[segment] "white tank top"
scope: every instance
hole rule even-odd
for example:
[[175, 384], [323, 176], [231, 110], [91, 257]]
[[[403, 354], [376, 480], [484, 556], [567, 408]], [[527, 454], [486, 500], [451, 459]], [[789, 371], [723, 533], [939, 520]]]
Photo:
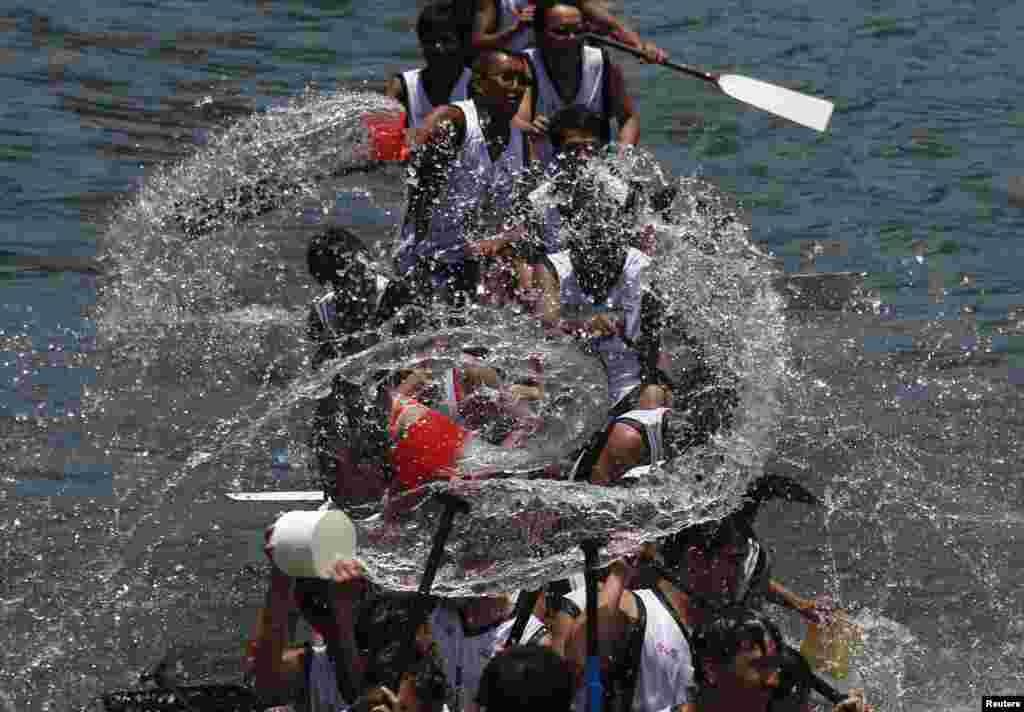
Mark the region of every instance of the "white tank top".
[[[430, 620], [433, 639], [437, 644], [443, 661], [448, 682], [452, 687], [454, 698], [450, 707], [453, 712], [475, 712], [479, 710], [476, 700], [483, 671], [489, 661], [501, 650], [514, 624], [514, 619], [510, 619], [472, 636], [466, 635], [458, 612], [440, 604], [433, 611]], [[543, 621], [531, 615], [519, 643], [537, 642], [547, 632]]]
[[627, 421], [628, 425], [634, 426], [638, 424], [642, 426], [642, 433], [650, 455], [649, 461], [643, 464], [647, 466], [659, 463], [665, 459], [662, 426], [664, 415], [670, 409], [666, 408], [654, 408], [652, 409], [639, 409], [630, 411], [613, 419], [612, 424]]
[[[629, 248], [621, 277], [609, 292], [606, 307], [623, 311], [625, 322], [624, 335], [632, 342], [639, 334], [642, 300], [646, 284], [644, 272], [650, 263], [650, 258], [635, 248]], [[639, 354], [619, 336], [593, 338], [590, 345], [601, 359], [607, 372], [609, 396], [613, 404], [619, 401], [641, 382], [641, 365]], [[563, 317], [573, 318], [581, 312], [596, 306], [592, 298], [580, 288], [568, 250], [547, 256], [556, 270], [560, 286], [560, 303]]]
[[[530, 63], [535, 80], [534, 115], [541, 114], [550, 119], [561, 109], [573, 105], [581, 106], [602, 116], [606, 116], [605, 95], [605, 55], [600, 49], [584, 46], [580, 81], [576, 96], [566, 100], [560, 95], [555, 84], [548, 73], [538, 48], [529, 49], [524, 52]], [[541, 165], [547, 164], [555, 153], [550, 141], [545, 138], [536, 142], [537, 158]]]
[[467, 229], [479, 228], [484, 222], [500, 221], [510, 206], [515, 182], [525, 165], [524, 143], [521, 129], [511, 127], [509, 144], [496, 162], [491, 160], [475, 105], [470, 99], [452, 104], [461, 110], [465, 118], [465, 141], [450, 169], [446, 194], [433, 209], [427, 235], [420, 241], [416, 240], [414, 221], [407, 217], [402, 229], [402, 237], [395, 254], [397, 268], [402, 275], [407, 274], [420, 259], [431, 258], [454, 265], [465, 260], [464, 249], [467, 239]]
[[639, 590], [632, 593], [642, 599], [647, 611], [647, 623], [644, 637], [640, 670], [633, 706], [637, 712], [660, 712], [691, 701], [690, 692], [694, 682], [691, 652], [687, 641], [674, 618], [654, 592], [649, 590]]
[[[430, 101], [421, 77], [423, 69], [405, 71], [400, 75], [405, 87], [408, 106], [408, 112], [407, 119], [409, 128], [421, 128], [427, 115], [436, 108]], [[472, 74], [467, 67], [463, 72], [448, 99], [448, 103], [463, 101], [467, 99], [469, 82]]]
[[308, 699], [307, 712], [347, 712], [351, 708], [341, 697], [338, 687], [335, 664], [332, 658], [328, 655], [326, 647], [321, 640], [315, 639], [309, 650], [311, 657], [308, 666], [308, 677], [306, 681], [306, 688]]
[[[502, 32], [514, 26], [518, 20], [516, 12], [534, 4], [534, 0], [499, 0], [496, 4], [498, 12], [498, 31]], [[520, 52], [534, 45], [533, 30], [528, 28], [517, 31], [505, 44], [505, 49], [514, 52]]]
[[[633, 712], [666, 712], [678, 705], [691, 702], [690, 690], [694, 680], [690, 647], [672, 615], [652, 590], [637, 590], [632, 593], [641, 598], [646, 610], [646, 622], [639, 673], [632, 708]], [[577, 589], [564, 596], [585, 611], [585, 590]], [[585, 709], [585, 687], [576, 695], [577, 709]]]

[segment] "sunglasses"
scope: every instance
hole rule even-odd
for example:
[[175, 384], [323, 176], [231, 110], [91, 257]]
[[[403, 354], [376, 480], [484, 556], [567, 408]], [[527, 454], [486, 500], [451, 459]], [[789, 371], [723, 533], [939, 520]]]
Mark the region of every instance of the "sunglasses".
[[572, 26], [565, 25], [552, 28], [548, 32], [559, 37], [577, 37], [582, 35], [585, 31], [583, 27], [578, 25]]

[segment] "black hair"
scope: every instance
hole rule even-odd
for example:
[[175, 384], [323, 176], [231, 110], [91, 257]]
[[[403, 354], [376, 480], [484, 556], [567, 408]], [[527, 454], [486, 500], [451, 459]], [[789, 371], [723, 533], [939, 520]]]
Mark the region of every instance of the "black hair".
[[714, 619], [698, 627], [691, 636], [691, 647], [694, 659], [694, 667], [695, 680], [698, 686], [707, 684], [703, 662], [712, 661], [723, 664], [727, 664], [734, 659], [742, 644], [748, 641], [762, 644], [766, 637], [772, 638], [780, 654], [783, 649], [785, 642], [777, 626], [769, 619], [758, 611], [745, 607], [738, 606], [725, 609], [719, 612]]
[[575, 683], [572, 672], [566, 662], [549, 648], [536, 645], [525, 645], [508, 649], [493, 657], [482, 673], [477, 699], [478, 703], [490, 712], [519, 712], [524, 709], [548, 712], [569, 712], [575, 693]]
[[559, 5], [564, 5], [576, 8], [582, 10], [580, 0], [538, 0], [535, 5], [534, 28], [535, 37], [538, 38], [544, 33], [546, 18], [546, 13], [552, 8]]
[[597, 140], [601, 141], [604, 135], [604, 120], [601, 115], [580, 105], [571, 105], [560, 110], [552, 117], [548, 130], [548, 136], [556, 150], [561, 149], [562, 145], [561, 137], [564, 132], [571, 129], [584, 130], [592, 133]]
[[612, 288], [621, 277], [629, 247], [630, 233], [609, 219], [608, 224], [600, 224], [592, 227], [585, 235], [573, 235], [567, 241], [567, 245], [578, 282], [581, 289], [598, 302], [604, 302]]
[[685, 563], [688, 550], [692, 547], [704, 552], [716, 551], [728, 545], [745, 545], [753, 535], [750, 523], [744, 518], [731, 515], [721, 519], [693, 525], [665, 538], [658, 549], [666, 569], [680, 569]]
[[320, 284], [332, 284], [338, 281], [337, 270], [349, 268], [357, 255], [363, 254], [368, 255], [365, 245], [355, 233], [343, 227], [331, 226], [322, 232], [318, 233], [311, 238], [307, 252], [307, 265], [311, 276]]
[[[455, 29], [457, 14], [455, 4], [446, 0], [427, 4], [421, 11], [417, 19], [416, 28], [417, 37], [422, 41], [425, 37], [429, 37], [443, 31], [450, 31]], [[461, 33], [458, 33], [461, 38]]]

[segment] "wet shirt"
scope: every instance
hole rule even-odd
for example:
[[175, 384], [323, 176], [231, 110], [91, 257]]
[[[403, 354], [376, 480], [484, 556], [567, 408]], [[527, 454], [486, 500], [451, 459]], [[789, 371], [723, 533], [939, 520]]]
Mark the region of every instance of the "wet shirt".
[[408, 275], [423, 259], [448, 264], [460, 264], [466, 261], [465, 247], [469, 238], [497, 226], [515, 203], [518, 179], [525, 168], [525, 146], [522, 131], [514, 126], [510, 130], [509, 142], [497, 160], [492, 161], [474, 101], [465, 101], [452, 104], [463, 112], [466, 127], [464, 143], [449, 170], [446, 193], [432, 209], [426, 236], [417, 236], [415, 221], [407, 215], [395, 256], [396, 267], [400, 275]]
[[[407, 121], [409, 128], [423, 128], [426, 117], [436, 108], [431, 102], [422, 80], [423, 69], [405, 71], [399, 75], [405, 88], [408, 108]], [[448, 103], [464, 101], [468, 98], [468, 89], [471, 73], [470, 69], [465, 69], [453, 89], [448, 99]]]
[[[640, 333], [643, 298], [646, 285], [644, 273], [651, 259], [635, 248], [629, 248], [622, 274], [607, 296], [606, 306], [623, 312], [624, 323], [622, 336], [593, 337], [589, 341], [590, 347], [601, 359], [607, 373], [609, 396], [615, 404], [642, 382], [642, 366], [640, 354], [626, 342], [634, 342]], [[568, 251], [547, 256], [556, 271], [560, 286], [560, 300], [563, 318], [575, 318], [575, 313], [596, 307], [594, 300], [580, 288]]]
[[[430, 617], [432, 637], [437, 644], [444, 662], [446, 675], [454, 696], [449, 705], [453, 712], [475, 712], [479, 709], [476, 700], [483, 671], [489, 661], [500, 651], [513, 627], [515, 619], [510, 619], [470, 634], [466, 632], [458, 612], [444, 605], [438, 605]], [[524, 643], [539, 641], [547, 632], [544, 622], [531, 615], [520, 641]]]

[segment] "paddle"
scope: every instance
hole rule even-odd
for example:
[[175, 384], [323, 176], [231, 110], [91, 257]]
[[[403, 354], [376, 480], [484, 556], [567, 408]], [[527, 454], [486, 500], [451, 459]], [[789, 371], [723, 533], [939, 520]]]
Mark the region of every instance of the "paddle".
[[449, 493], [440, 493], [435, 497], [442, 502], [443, 508], [440, 522], [433, 538], [431, 547], [420, 583], [416, 600], [413, 607], [408, 638], [399, 662], [395, 667], [397, 674], [392, 690], [399, 690], [402, 675], [408, 667], [416, 649], [416, 632], [426, 617], [430, 602], [428, 596], [444, 553], [444, 548], [451, 531], [456, 514], [468, 512], [470, 507], [468, 501]]
[[588, 540], [579, 544], [585, 556], [587, 653], [585, 670], [586, 702], [586, 712], [601, 712], [603, 697], [603, 688], [600, 672], [600, 661], [598, 653], [597, 626], [598, 605], [597, 558], [601, 543], [596, 540]]
[[[760, 109], [821, 132], [826, 130], [834, 105], [826, 100], [745, 76], [733, 74], [715, 75], [694, 67], [665, 60], [661, 64], [672, 69], [715, 84], [726, 94], [738, 100]], [[644, 52], [634, 47], [596, 34], [584, 34], [587, 41], [621, 50], [640, 58], [645, 58]]]
[[516, 603], [515, 620], [512, 628], [506, 641], [506, 645], [510, 647], [518, 645], [521, 638], [538, 599], [543, 589], [537, 589], [533, 591], [529, 591], [524, 589], [520, 593]]

